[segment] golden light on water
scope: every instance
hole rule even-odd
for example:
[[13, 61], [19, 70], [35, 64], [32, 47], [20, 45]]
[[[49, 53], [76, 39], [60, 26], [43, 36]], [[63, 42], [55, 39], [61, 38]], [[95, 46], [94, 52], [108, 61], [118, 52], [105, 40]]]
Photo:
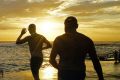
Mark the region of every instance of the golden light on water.
[[57, 70], [50, 66], [49, 66], [45, 68], [44, 68], [43, 72], [43, 76], [41, 76], [45, 79], [52, 79], [57, 76], [55, 74], [58, 74], [56, 73], [57, 71]]

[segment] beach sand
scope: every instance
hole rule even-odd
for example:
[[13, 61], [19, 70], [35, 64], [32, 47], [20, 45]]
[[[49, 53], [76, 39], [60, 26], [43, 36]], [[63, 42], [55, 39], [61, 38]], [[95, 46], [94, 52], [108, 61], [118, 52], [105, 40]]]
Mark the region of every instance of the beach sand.
[[[101, 64], [102, 66], [105, 79], [106, 80], [120, 80], [120, 64], [116, 64], [115, 66], [114, 61], [101, 61]], [[31, 74], [30, 70], [25, 71], [13, 72], [4, 72], [4, 77], [2, 77], [4, 78], [0, 77], [0, 80], [33, 80], [32, 74]], [[53, 68], [50, 66], [47, 67], [40, 70], [40, 76], [41, 80], [57, 80], [57, 70]], [[87, 77], [86, 75], [86, 80], [98, 80], [97, 74], [96, 73], [94, 69], [91, 61], [89, 60], [87, 60], [86, 62], [86, 66], [87, 72], [86, 70]]]

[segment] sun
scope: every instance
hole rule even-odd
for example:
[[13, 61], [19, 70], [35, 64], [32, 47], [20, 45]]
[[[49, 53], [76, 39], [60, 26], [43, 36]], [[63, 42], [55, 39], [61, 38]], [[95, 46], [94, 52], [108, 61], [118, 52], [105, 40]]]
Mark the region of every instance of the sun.
[[38, 32], [40, 32], [44, 34], [49, 34], [49, 32], [52, 32], [55, 28], [55, 26], [56, 28], [58, 24], [56, 22], [50, 21], [43, 21], [39, 23], [37, 23], [37, 28]]
[[63, 33], [62, 29], [64, 28], [60, 26], [63, 26], [60, 21], [59, 21], [52, 19], [45, 19], [43, 20], [38, 20], [35, 22], [34, 22], [36, 25], [36, 29], [37, 33], [42, 35], [48, 39], [48, 40], [52, 41], [59, 35]]
[[41, 23], [41, 29], [43, 32], [47, 32], [52, 31], [52, 29], [57, 25], [53, 22], [48, 21], [46, 22], [47, 21]]
[[36, 28], [38, 29], [36, 29], [39, 34], [41, 34], [46, 37], [50, 40], [54, 39], [54, 37], [53, 36], [58, 33], [57, 30], [58, 32], [58, 27], [62, 25], [58, 22], [50, 20], [42, 20], [44, 21], [40, 21], [36, 23]]

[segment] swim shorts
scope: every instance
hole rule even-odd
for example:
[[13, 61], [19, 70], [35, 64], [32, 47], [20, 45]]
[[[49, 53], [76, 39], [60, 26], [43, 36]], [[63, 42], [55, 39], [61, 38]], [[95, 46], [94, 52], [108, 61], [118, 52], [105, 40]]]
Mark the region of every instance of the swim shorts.
[[43, 58], [39, 57], [32, 57], [30, 61], [30, 65], [32, 73], [34, 74], [38, 74], [39, 70], [40, 66], [41, 67], [43, 60]]
[[82, 72], [78, 70], [79, 71], [69, 70], [58, 70], [58, 80], [85, 80], [85, 76], [86, 76], [85, 72]]

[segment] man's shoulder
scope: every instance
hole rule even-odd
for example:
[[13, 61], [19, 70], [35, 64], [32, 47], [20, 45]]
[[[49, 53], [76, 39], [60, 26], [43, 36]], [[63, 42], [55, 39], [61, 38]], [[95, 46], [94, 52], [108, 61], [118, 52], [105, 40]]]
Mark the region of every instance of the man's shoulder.
[[87, 37], [85, 34], [77, 32], [77, 35], [85, 37]]
[[64, 34], [58, 36], [54, 39], [56, 40], [60, 40], [66, 35]]
[[82, 40], [80, 41], [85, 43], [86, 44], [90, 44], [88, 45], [94, 44], [93, 40], [89, 37], [81, 33], [78, 33], [79, 38], [77, 39]]
[[87, 36], [86, 35], [81, 33], [77, 33], [77, 35], [88, 40], [91, 40], [91, 38]]
[[40, 34], [37, 34], [35, 35], [41, 38], [46, 38], [44, 36]]
[[57, 43], [61, 41], [64, 36], [64, 34], [57, 36], [54, 41], [55, 42]]
[[28, 39], [39, 38], [43, 38], [44, 36], [40, 34], [36, 34], [38, 33], [32, 35], [26, 36]]
[[[76, 37], [81, 38], [92, 41], [92, 39], [84, 34], [77, 32], [77, 34], [73, 36]], [[65, 37], [66, 36], [68, 35], [65, 34], [64, 34], [57, 36], [56, 39], [61, 39]]]

